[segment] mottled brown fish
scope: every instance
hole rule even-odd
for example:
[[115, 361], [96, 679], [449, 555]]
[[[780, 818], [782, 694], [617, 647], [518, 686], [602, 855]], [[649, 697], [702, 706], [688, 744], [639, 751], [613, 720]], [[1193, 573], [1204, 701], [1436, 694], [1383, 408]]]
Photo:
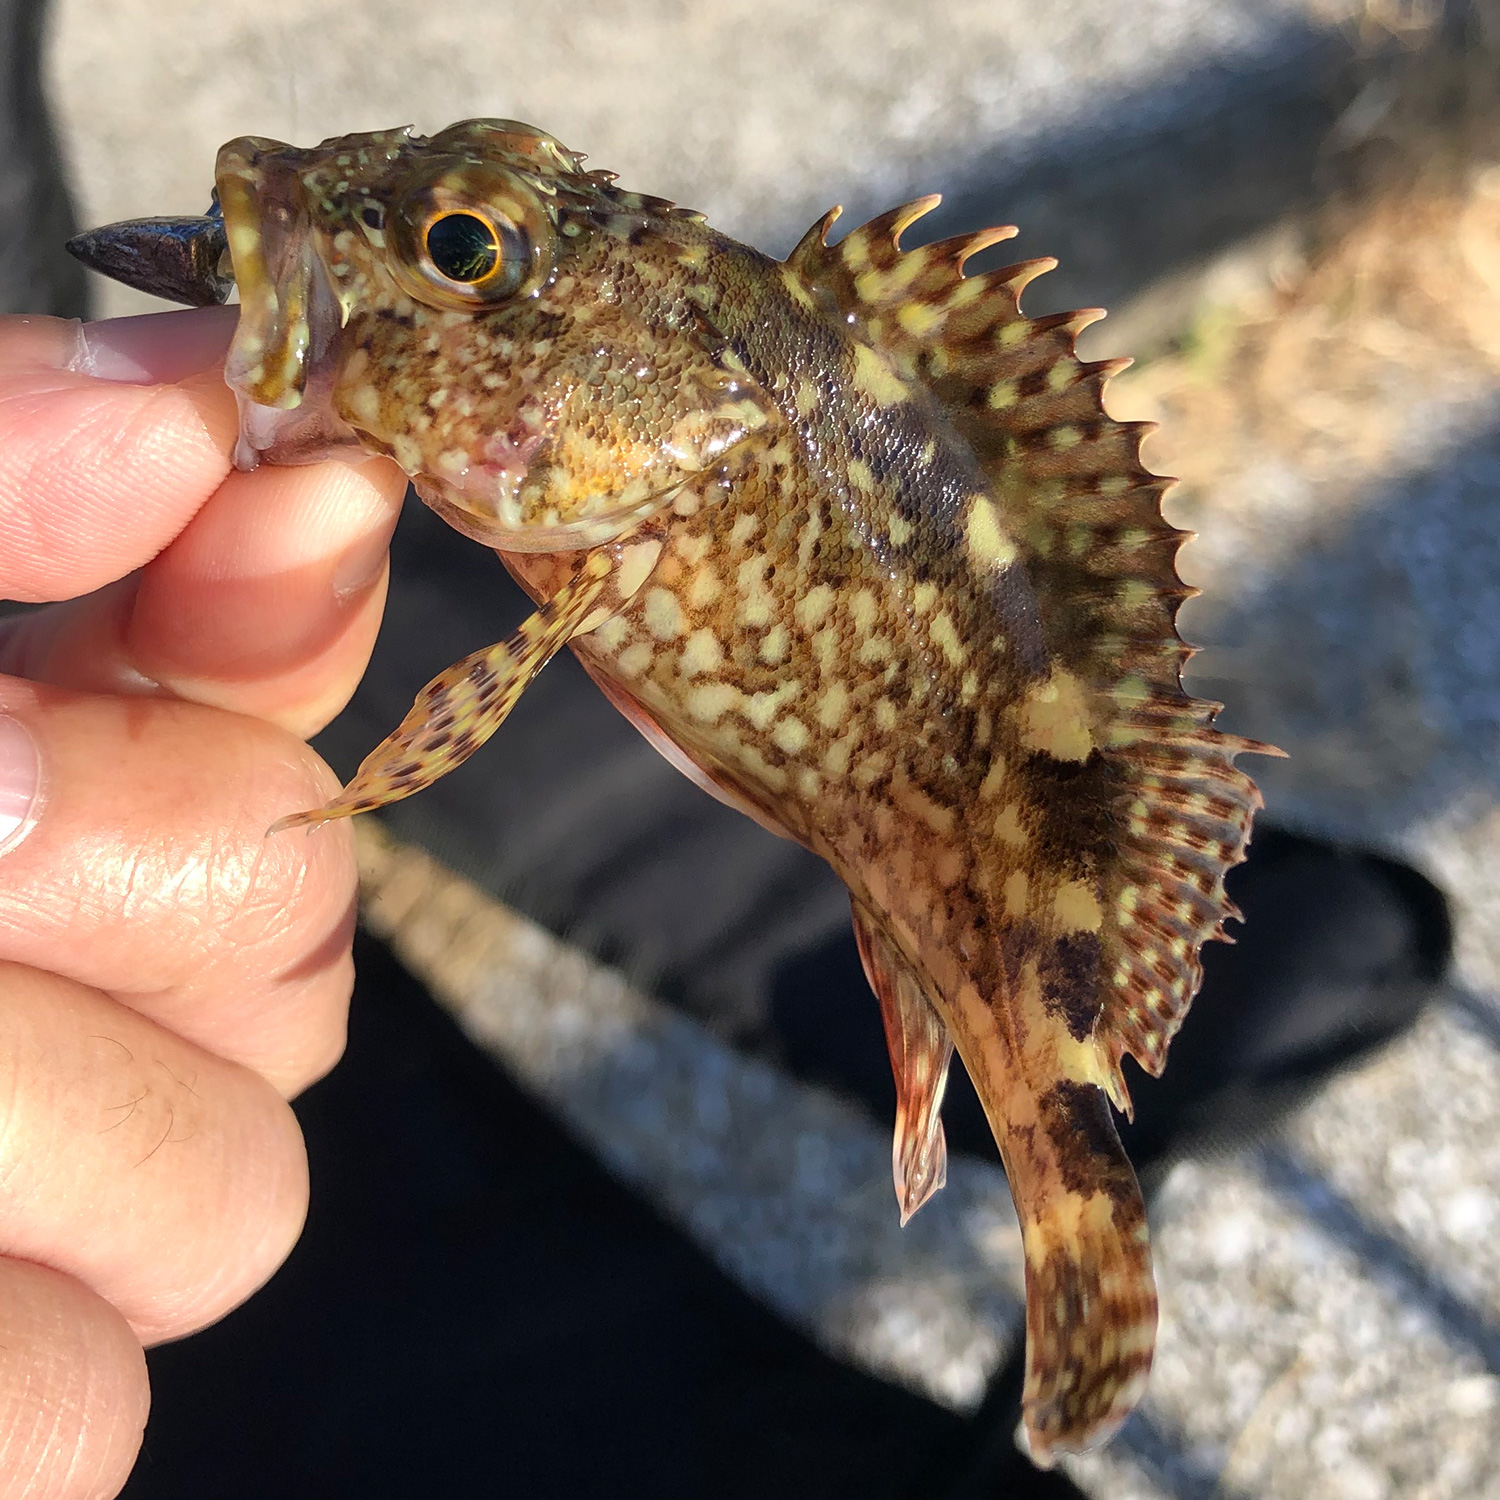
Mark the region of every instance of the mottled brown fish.
[[1140, 1397], [1151, 1360], [1157, 1308], [1142, 1200], [1108, 1107], [1129, 1111], [1122, 1057], [1156, 1074], [1200, 980], [1198, 948], [1232, 914], [1223, 875], [1242, 856], [1258, 792], [1233, 757], [1257, 746], [1211, 728], [1216, 708], [1181, 690], [1179, 531], [1161, 518], [1162, 481], [1140, 463], [1141, 426], [1109, 418], [1100, 391], [1121, 362], [1081, 363], [1074, 339], [1095, 312], [1027, 319], [1017, 300], [1046, 259], [966, 277], [965, 260], [1015, 231], [1000, 228], [903, 251], [900, 235], [938, 200], [918, 199], [829, 244], [835, 209], [779, 264], [664, 201], [622, 191], [551, 137], [511, 121], [468, 121], [426, 139], [401, 131], [343, 137], [306, 151], [250, 137], [220, 151], [217, 217], [173, 230], [176, 261], [222, 275], [215, 248], [225, 239], [243, 307], [226, 374], [242, 403], [239, 462], [308, 460], [348, 443], [393, 456], [430, 506], [499, 555], [540, 605], [512, 639], [462, 661], [434, 681], [337, 800], [280, 828], [373, 809], [423, 788], [472, 753], [499, 725], [535, 673], [567, 643], [611, 700], [676, 764], [718, 796], [825, 857], [850, 889], [859, 947], [884, 1018], [898, 1090], [893, 1172], [903, 1219], [945, 1181], [940, 1101], [955, 1044], [987, 1107], [1023, 1228], [1027, 1283], [1026, 1429], [1037, 1460], [1104, 1440]]

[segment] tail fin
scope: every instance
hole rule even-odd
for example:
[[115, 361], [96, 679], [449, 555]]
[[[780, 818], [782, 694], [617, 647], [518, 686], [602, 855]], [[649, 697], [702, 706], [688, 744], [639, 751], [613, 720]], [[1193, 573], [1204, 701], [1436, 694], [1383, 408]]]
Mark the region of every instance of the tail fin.
[[1154, 1349], [1157, 1307], [1144, 1204], [1136, 1179], [1118, 1139], [1103, 1093], [1095, 1086], [1064, 1081], [1037, 1099], [1037, 1121], [1006, 1130], [1004, 1157], [1023, 1230], [1027, 1292], [1027, 1362], [1022, 1414], [1030, 1453], [1037, 1464], [1048, 1467], [1057, 1452], [1088, 1450], [1108, 1440], [1143, 1394]]

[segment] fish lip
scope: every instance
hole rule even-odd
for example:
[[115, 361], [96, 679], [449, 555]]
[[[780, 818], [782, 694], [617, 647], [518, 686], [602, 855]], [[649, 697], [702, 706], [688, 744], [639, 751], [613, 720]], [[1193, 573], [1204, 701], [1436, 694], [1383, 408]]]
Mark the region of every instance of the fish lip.
[[301, 178], [290, 147], [281, 142], [244, 136], [226, 144], [217, 155], [215, 192], [222, 207], [227, 248], [240, 298], [241, 315], [226, 362], [225, 379], [241, 399], [266, 408], [288, 410], [301, 405], [316, 344], [328, 342], [312, 224]]
[[216, 163], [216, 200], [222, 205], [227, 245], [240, 297], [240, 316], [225, 364], [225, 380], [237, 398], [240, 431], [234, 454], [235, 467], [251, 470], [261, 462], [308, 463], [359, 443], [336, 409], [334, 391], [340, 367], [345, 313], [319, 249], [316, 226], [302, 172], [310, 154], [265, 138], [243, 137], [224, 145]]
[[236, 283], [226, 264], [227, 236], [216, 200], [206, 215], [191, 217], [153, 217], [112, 223], [79, 233], [66, 242], [65, 249], [90, 269], [137, 290], [194, 308], [224, 304]]

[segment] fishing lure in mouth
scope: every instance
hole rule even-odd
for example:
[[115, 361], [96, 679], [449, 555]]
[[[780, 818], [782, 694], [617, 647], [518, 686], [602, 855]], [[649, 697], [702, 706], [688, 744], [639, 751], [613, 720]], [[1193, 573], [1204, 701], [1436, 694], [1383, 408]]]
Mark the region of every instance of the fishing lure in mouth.
[[1037, 1461], [1105, 1441], [1142, 1395], [1155, 1342], [1156, 1300], [1143, 1202], [1110, 1112], [1129, 1109], [1123, 1057], [1155, 1074], [1200, 982], [1199, 947], [1236, 914], [1223, 889], [1261, 799], [1234, 757], [1268, 748], [1215, 730], [1216, 707], [1183, 691], [1176, 554], [1184, 536], [1161, 517], [1162, 480], [1140, 462], [1142, 426], [1110, 419], [1100, 393], [1121, 362], [1080, 361], [1074, 340], [1097, 312], [1027, 318], [1018, 299], [1047, 259], [966, 275], [966, 260], [1015, 231], [999, 228], [904, 250], [901, 235], [938, 201], [920, 198], [829, 243], [835, 209], [780, 263], [713, 230], [699, 215], [620, 187], [550, 136], [517, 122], [478, 119], [425, 138], [403, 130], [340, 137], [309, 149], [244, 137], [219, 152], [215, 208], [201, 220], [148, 220], [91, 231], [69, 247], [105, 273], [190, 304], [242, 300], [225, 374], [241, 407], [237, 464], [312, 461], [345, 448], [391, 455], [440, 515], [497, 553], [539, 606], [511, 639], [468, 657], [435, 679], [338, 798], [279, 823], [286, 828], [373, 809], [425, 787], [479, 748], [551, 655], [568, 644], [607, 696], [673, 763], [718, 797], [823, 856], [849, 888], [859, 949], [885, 1024], [898, 1096], [892, 1171], [903, 1220], [944, 1183], [947, 1161], [939, 1108], [955, 1046], [985, 1103], [1022, 1225], [1027, 1287], [1026, 1433]]

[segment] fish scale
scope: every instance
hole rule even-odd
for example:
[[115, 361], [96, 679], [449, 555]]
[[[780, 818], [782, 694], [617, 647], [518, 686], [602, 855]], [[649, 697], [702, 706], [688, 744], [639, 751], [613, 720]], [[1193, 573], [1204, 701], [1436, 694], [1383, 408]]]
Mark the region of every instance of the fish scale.
[[498, 553], [540, 606], [514, 636], [439, 675], [337, 799], [276, 826], [314, 825], [411, 795], [479, 748], [553, 653], [568, 643], [606, 694], [670, 760], [713, 794], [824, 857], [847, 885], [861, 958], [882, 1012], [898, 1091], [892, 1167], [902, 1221], [943, 1185], [947, 1162], [939, 1109], [952, 1052], [959, 1052], [991, 1119], [1022, 1227], [1028, 1292], [1024, 1429], [1036, 1461], [1103, 1442], [1141, 1396], [1155, 1343], [1156, 1300], [1143, 1204], [1109, 1108], [1129, 1109], [1122, 1057], [1157, 1072], [1201, 977], [1197, 950], [1232, 914], [1222, 877], [1242, 856], [1259, 793], [1233, 760], [1258, 745], [1214, 730], [1216, 708], [1182, 691], [1177, 531], [1160, 516], [1164, 482], [1140, 463], [1141, 427], [1110, 419], [1101, 392], [1120, 362], [1080, 362], [1073, 342], [1096, 312], [1027, 319], [1018, 298], [1048, 260], [967, 276], [964, 263], [1007, 228], [905, 250], [900, 237], [937, 199], [909, 203], [829, 244], [830, 213], [779, 263], [662, 200], [626, 192], [548, 135], [511, 121], [468, 121], [426, 139], [403, 131], [344, 137], [307, 150], [247, 137], [221, 150], [216, 183], [224, 221], [94, 231], [89, 253], [128, 244], [132, 265], [163, 245], [153, 284], [179, 282], [184, 300], [212, 298], [225, 242], [244, 308], [226, 372], [242, 406], [240, 463], [302, 461], [347, 447], [392, 455], [439, 514]]

